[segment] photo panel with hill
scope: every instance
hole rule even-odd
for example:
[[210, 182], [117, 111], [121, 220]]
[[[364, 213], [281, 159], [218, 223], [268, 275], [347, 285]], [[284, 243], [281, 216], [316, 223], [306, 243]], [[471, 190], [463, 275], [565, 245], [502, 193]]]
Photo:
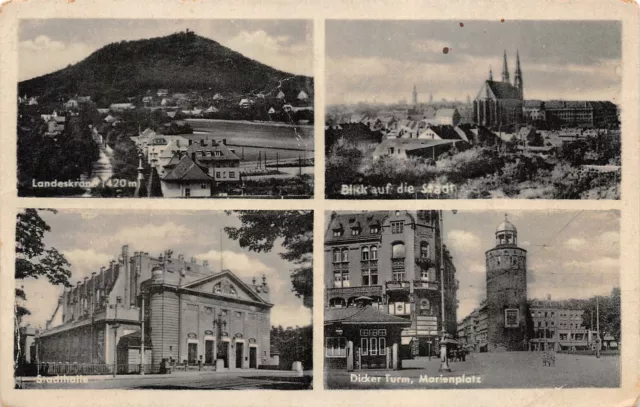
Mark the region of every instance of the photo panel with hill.
[[313, 194], [314, 176], [314, 132], [313, 25], [311, 20], [241, 20], [67, 19], [26, 20], [19, 24], [18, 61], [17, 188], [19, 196], [40, 197], [291, 198], [310, 198]]
[[313, 246], [313, 211], [166, 211], [63, 209], [58, 210], [25, 208], [18, 211], [16, 221], [14, 365], [15, 389], [246, 389], [305, 390], [312, 388], [313, 366], [313, 275], [311, 265]]
[[620, 21], [497, 20], [327, 20], [326, 29], [325, 195], [333, 199], [620, 199], [621, 159], [620, 109], [622, 85], [622, 25]]
[[508, 211], [392, 210], [387, 211], [325, 212], [324, 270], [325, 296], [324, 319], [324, 352], [325, 386], [329, 389], [466, 389], [491, 388], [614, 388], [621, 385], [620, 211], [611, 210]]

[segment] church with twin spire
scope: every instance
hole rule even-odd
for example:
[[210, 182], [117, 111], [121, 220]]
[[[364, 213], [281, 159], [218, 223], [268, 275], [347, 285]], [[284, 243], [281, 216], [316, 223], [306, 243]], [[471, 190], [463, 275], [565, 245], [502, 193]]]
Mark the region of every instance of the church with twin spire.
[[513, 84], [510, 80], [507, 58], [507, 54], [505, 49], [504, 56], [501, 81], [494, 81], [492, 69], [489, 72], [489, 78], [485, 80], [473, 103], [473, 117], [476, 124], [499, 130], [505, 130], [514, 126], [523, 121], [523, 104], [524, 100], [523, 91], [523, 79], [520, 62], [519, 53], [516, 54], [516, 65]]

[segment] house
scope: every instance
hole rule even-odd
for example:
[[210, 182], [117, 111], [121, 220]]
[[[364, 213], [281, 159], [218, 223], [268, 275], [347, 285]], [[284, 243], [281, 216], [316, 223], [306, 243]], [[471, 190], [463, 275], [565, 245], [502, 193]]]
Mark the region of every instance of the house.
[[282, 108], [285, 113], [289, 113], [293, 112], [293, 108], [292, 105], [288, 104], [284, 104]]
[[302, 90], [298, 93], [297, 98], [298, 100], [303, 101], [307, 101], [309, 97], [307, 93]]
[[217, 183], [231, 183], [240, 181], [240, 159], [233, 150], [226, 145], [226, 138], [219, 142], [214, 140], [200, 139], [199, 142], [193, 142], [188, 146], [187, 153], [191, 158], [207, 171], [208, 175], [212, 177]]
[[27, 103], [29, 106], [38, 105], [37, 97], [31, 97], [28, 101]]
[[285, 95], [283, 91], [281, 90], [280, 90], [277, 95], [276, 98], [280, 100], [284, 100], [285, 99]]
[[110, 110], [107, 108], [97, 108], [98, 113], [102, 115], [104, 115], [108, 114]]
[[385, 139], [377, 146], [373, 153], [374, 161], [384, 156], [399, 158], [404, 159], [411, 157], [417, 157], [430, 158], [434, 160], [441, 154], [455, 145], [461, 139], [456, 140], [426, 139]]
[[158, 89], [156, 93], [156, 94], [159, 98], [162, 97], [168, 96], [169, 92], [169, 90], [167, 89]]
[[175, 139], [169, 141], [165, 148], [161, 151], [159, 155], [154, 156], [156, 169], [161, 179], [178, 164], [179, 160], [174, 162], [176, 165], [170, 165], [173, 158], [177, 156], [181, 158], [187, 150], [188, 142], [181, 141], [180, 139]]
[[69, 110], [72, 109], [77, 109], [79, 105], [78, 101], [75, 99], [69, 99], [64, 105], [65, 109]]
[[142, 101], [145, 106], [148, 106], [152, 104], [153, 102], [153, 97], [151, 96], [146, 96], [142, 98]]
[[457, 126], [460, 121], [460, 115], [455, 107], [454, 109], [437, 109], [434, 120], [436, 125], [446, 125]]
[[212, 193], [213, 178], [208, 175], [205, 170], [195, 163], [188, 155], [184, 155], [176, 166], [167, 173], [161, 180], [161, 188], [164, 198], [187, 197], [210, 197]]
[[47, 122], [47, 130], [46, 135], [52, 136], [53, 135], [58, 135], [64, 131], [66, 120], [65, 116], [56, 116], [51, 117]]
[[91, 101], [91, 96], [78, 96], [77, 99], [78, 103], [87, 103]]
[[164, 106], [168, 106], [171, 105], [171, 100], [167, 98], [163, 98], [161, 101], [160, 105], [164, 107]]
[[213, 97], [214, 102], [215, 101], [219, 101], [224, 100], [224, 98], [220, 93], [216, 93]]
[[171, 118], [175, 118], [177, 112], [175, 111], [169, 111], [171, 112], [166, 112], [167, 116]]
[[115, 122], [117, 119], [116, 117], [109, 114], [104, 119], [104, 121], [111, 124]]
[[420, 133], [417, 138], [419, 139], [442, 140], [450, 140], [461, 141], [462, 139], [460, 135], [456, 130], [454, 126], [448, 125], [442, 125], [438, 126], [432, 125], [427, 127], [422, 131]]
[[244, 109], [246, 109], [250, 107], [251, 102], [247, 98], [243, 98], [239, 103], [239, 106]]
[[271, 115], [276, 113], [275, 109], [272, 107], [270, 107], [269, 111], [268, 109], [268, 114]]
[[134, 104], [132, 103], [115, 103], [110, 105], [110, 110], [113, 112], [121, 112], [127, 110], [131, 110], [135, 108]]
[[203, 112], [203, 113], [208, 114], [217, 113], [220, 111], [216, 107], [212, 105]]

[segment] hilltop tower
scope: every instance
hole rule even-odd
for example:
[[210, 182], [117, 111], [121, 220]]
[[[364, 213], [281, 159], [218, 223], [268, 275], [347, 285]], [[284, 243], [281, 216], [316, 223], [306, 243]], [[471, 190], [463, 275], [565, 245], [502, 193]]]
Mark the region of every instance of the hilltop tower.
[[510, 79], [507, 61], [507, 57], [506, 50], [504, 52], [503, 64], [502, 77], [502, 82], [509, 83], [510, 83]]
[[517, 246], [517, 229], [507, 218], [505, 213], [505, 221], [498, 225], [495, 235], [495, 247], [486, 252], [486, 285], [487, 307], [487, 333], [488, 351], [494, 351], [506, 350], [510, 351], [525, 350], [527, 346], [527, 289], [526, 250]]
[[417, 97], [417, 91], [415, 83], [413, 87], [412, 98], [412, 104], [415, 106], [417, 106], [418, 102]]

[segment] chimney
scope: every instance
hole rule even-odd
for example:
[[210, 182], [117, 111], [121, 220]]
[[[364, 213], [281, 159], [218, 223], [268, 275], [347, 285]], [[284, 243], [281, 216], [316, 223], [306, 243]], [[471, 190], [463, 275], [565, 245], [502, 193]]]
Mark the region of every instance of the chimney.
[[206, 267], [210, 266], [209, 265], [209, 264], [208, 260], [204, 260], [203, 262], [203, 266]]
[[191, 160], [195, 162], [196, 160], [196, 156], [195, 152], [192, 152], [191, 155]]
[[189, 139], [188, 143], [189, 147], [191, 144], [192, 146], [193, 140]]
[[200, 139], [200, 145], [204, 147], [205, 145], [206, 147], [206, 144], [205, 139]]
[[222, 139], [222, 144], [225, 145], [227, 144], [227, 140], [226, 139]]

